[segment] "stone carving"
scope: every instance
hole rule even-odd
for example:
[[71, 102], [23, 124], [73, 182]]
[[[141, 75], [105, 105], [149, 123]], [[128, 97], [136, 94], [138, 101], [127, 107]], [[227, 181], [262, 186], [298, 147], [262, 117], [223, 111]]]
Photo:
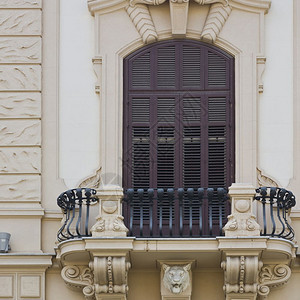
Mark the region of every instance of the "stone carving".
[[41, 37], [0, 37], [0, 62], [9, 63], [41, 63]]
[[130, 6], [133, 6], [137, 4], [143, 4], [154, 5], [158, 5], [162, 4], [168, 0], [130, 0]]
[[258, 87], [258, 91], [259, 93], [263, 93], [264, 85], [262, 80], [263, 74], [265, 70], [266, 57], [257, 57], [257, 73]]
[[127, 234], [128, 230], [124, 224], [124, 220], [123, 216], [119, 215], [113, 215], [110, 217], [101, 217], [97, 219], [97, 223], [91, 227], [91, 232], [93, 232], [93, 236], [97, 236], [97, 233], [105, 232], [105, 236], [110, 236], [111, 233], [123, 233]]
[[131, 5], [127, 6], [126, 10], [128, 14], [136, 28], [142, 38], [144, 43], [150, 43], [156, 41], [158, 37], [156, 31], [153, 21], [148, 8], [146, 5], [140, 4], [136, 4], [138, 5], [131, 6]]
[[275, 180], [264, 174], [263, 173], [261, 169], [257, 168], [257, 177], [258, 185], [261, 186], [278, 187], [279, 187], [279, 185]]
[[210, 42], [214, 42], [218, 36], [220, 32], [228, 18], [230, 14], [232, 9], [229, 5], [225, 6], [225, 5], [221, 3], [217, 3], [212, 5], [211, 5], [201, 36], [202, 39]]
[[41, 88], [41, 66], [25, 66], [27, 65], [12, 66], [2, 65], [0, 68], [0, 90], [32, 90], [39, 91]]
[[40, 148], [36, 147], [20, 148], [15, 148], [4, 148], [0, 149], [0, 173], [41, 173], [41, 152]]
[[270, 265], [264, 266], [259, 274], [259, 280], [258, 295], [259, 293], [261, 299], [265, 299], [268, 295], [270, 291], [270, 288], [280, 286], [286, 283], [289, 279], [291, 275], [291, 270], [289, 266], [283, 264], [279, 264], [277, 265]]
[[20, 175], [12, 175], [8, 176], [3, 176], [0, 183], [0, 201], [16, 200], [27, 201], [40, 201], [40, 176], [36, 175], [26, 175], [28, 176]]
[[17, 9], [19, 10], [0, 10], [0, 35], [41, 35], [41, 10], [23, 10]]
[[129, 270], [131, 266], [129, 262], [127, 261], [125, 257], [114, 257], [108, 256], [110, 257], [95, 257], [94, 261], [91, 265], [92, 270], [93, 269], [96, 280], [95, 291], [96, 294], [110, 294], [117, 293], [126, 294], [128, 290], [127, 275]]
[[41, 145], [41, 124], [40, 120], [0, 120], [0, 145]]
[[163, 279], [163, 283], [164, 285], [171, 293], [176, 294], [180, 294], [186, 290], [190, 284], [190, 277], [189, 272], [191, 268], [191, 264], [189, 264], [182, 266], [172, 266], [164, 264], [163, 263], [162, 268], [164, 272]]
[[93, 64], [93, 68], [97, 78], [97, 80], [95, 84], [95, 91], [96, 93], [100, 93], [101, 89], [101, 84], [102, 66], [102, 57], [98, 56], [97, 56], [92, 59]]
[[93, 279], [93, 274], [90, 268], [86, 266], [76, 266], [72, 265], [70, 266], [66, 266], [62, 269], [61, 274], [62, 277], [68, 287], [73, 290], [81, 290], [85, 287], [93, 284], [94, 280]]
[[99, 214], [97, 217], [97, 222], [92, 226], [91, 231], [93, 237], [126, 237], [128, 230], [125, 225], [121, 210], [121, 203], [123, 196], [123, 190], [121, 187], [112, 185], [107, 185], [102, 187], [97, 191], [97, 195], [100, 201], [99, 210]]
[[226, 236], [260, 236], [260, 227], [256, 220], [255, 216], [252, 213], [252, 202], [254, 197], [256, 193], [254, 187], [250, 186], [245, 186], [238, 184], [233, 184], [229, 190], [229, 194], [231, 199], [232, 207], [231, 205], [232, 212], [230, 216], [228, 216], [228, 221], [223, 229]]
[[41, 114], [41, 93], [9, 93], [3, 92], [5, 93], [0, 93], [0, 118], [39, 118]]
[[[159, 5], [165, 2], [167, 0], [131, 0], [128, 7], [126, 8], [127, 12], [137, 29], [143, 39], [144, 43], [147, 43], [156, 41], [158, 37], [150, 14], [147, 5]], [[232, 9], [229, 5], [228, 0], [193, 0], [200, 5], [212, 4], [201, 35], [202, 39], [212, 42], [214, 42], [227, 20]], [[172, 35], [185, 35], [186, 31], [188, 16], [188, 10], [189, 0], [170, 0], [170, 10], [172, 30]]]
[[91, 188], [95, 189], [99, 188], [101, 181], [101, 166], [93, 175], [88, 177], [85, 179], [80, 183], [79, 183], [78, 187], [83, 188], [83, 187], [87, 188]]
[[[94, 260], [89, 263], [89, 266], [83, 266], [69, 265], [64, 267], [61, 272], [61, 275], [67, 286], [71, 289], [77, 291], [82, 291], [86, 300], [102, 299], [103, 294], [113, 296], [113, 294], [123, 295], [124, 296], [119, 298], [124, 300], [128, 290], [127, 276], [128, 278], [128, 271], [131, 266], [124, 255], [115, 257], [111, 256], [94, 256]], [[113, 299], [119, 299], [118, 297]]]
[[221, 266], [224, 271], [224, 290], [226, 294], [233, 293], [243, 294], [244, 293], [252, 293], [256, 294], [258, 285], [258, 275], [260, 270], [262, 266], [262, 262], [259, 261], [257, 256], [227, 256], [225, 261], [221, 262]]
[[204, 5], [218, 3], [223, 3], [221, 4], [226, 5], [230, 4], [227, 2], [230, 0], [193, 0], [197, 3], [201, 5]]
[[0, 0], [0, 8], [40, 8], [41, 6], [41, 0]]

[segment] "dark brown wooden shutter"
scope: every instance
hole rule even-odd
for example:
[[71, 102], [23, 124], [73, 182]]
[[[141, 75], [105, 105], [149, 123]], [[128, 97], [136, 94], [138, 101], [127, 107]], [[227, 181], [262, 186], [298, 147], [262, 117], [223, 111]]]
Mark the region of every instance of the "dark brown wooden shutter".
[[[133, 53], [124, 59], [124, 144], [123, 155], [124, 161], [123, 176], [124, 188], [162, 188], [166, 189], [172, 187], [196, 188], [201, 187], [229, 187], [234, 180], [234, 58], [217, 47], [200, 42], [188, 40], [172, 40], [152, 44]], [[218, 203], [214, 199], [213, 219], [217, 219], [219, 211]], [[197, 219], [197, 208], [194, 213]], [[223, 207], [224, 216], [227, 215]], [[147, 220], [147, 211], [144, 216]]]

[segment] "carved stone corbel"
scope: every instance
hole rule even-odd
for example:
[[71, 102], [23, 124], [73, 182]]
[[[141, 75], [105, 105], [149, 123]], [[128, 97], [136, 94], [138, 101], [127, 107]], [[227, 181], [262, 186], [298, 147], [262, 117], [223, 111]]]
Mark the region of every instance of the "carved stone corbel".
[[66, 266], [62, 269], [61, 274], [62, 277], [69, 288], [76, 291], [82, 291], [86, 300], [98, 300], [111, 299], [112, 294], [115, 300], [126, 300], [126, 295], [128, 290], [127, 279], [128, 270], [130, 269], [130, 263], [127, 261], [125, 256], [115, 257], [110, 256], [106, 257], [98, 257], [94, 257], [94, 261], [89, 264], [89, 267], [85, 266]]
[[106, 186], [98, 190], [97, 194], [99, 198], [100, 202], [99, 207], [99, 213], [96, 224], [93, 225], [91, 229], [92, 235], [94, 237], [125, 237], [128, 231], [128, 230], [124, 224], [121, 209], [121, 203], [123, 196], [123, 192], [122, 188], [114, 186]]
[[270, 291], [270, 288], [273, 288], [278, 287], [286, 283], [289, 279], [291, 275], [291, 270], [288, 265], [281, 264], [277, 264], [279, 265], [269, 265], [263, 266], [259, 274], [259, 279], [258, 294], [260, 295], [260, 299], [266, 299]]
[[260, 236], [260, 227], [256, 220], [255, 216], [252, 213], [252, 204], [254, 197], [256, 193], [255, 188], [251, 186], [247, 186], [239, 184], [233, 184], [229, 189], [229, 194], [231, 201], [231, 206], [232, 212], [228, 219], [227, 223], [223, 229], [225, 232], [225, 236], [229, 237], [244, 236]]
[[260, 270], [262, 266], [262, 262], [258, 261], [258, 256], [227, 256], [225, 261], [222, 262], [221, 266], [224, 271], [224, 286], [223, 288], [226, 295], [226, 300], [236, 299], [240, 299], [255, 300], [257, 296], [258, 284], [258, 275]]
[[258, 91], [259, 93], [263, 93], [264, 86], [263, 84], [262, 77], [265, 70], [266, 57], [257, 57], [257, 77]]
[[102, 66], [102, 57], [97, 56], [92, 59], [93, 67], [95, 73], [97, 78], [97, 80], [95, 84], [95, 92], [99, 94], [101, 90], [101, 84]]

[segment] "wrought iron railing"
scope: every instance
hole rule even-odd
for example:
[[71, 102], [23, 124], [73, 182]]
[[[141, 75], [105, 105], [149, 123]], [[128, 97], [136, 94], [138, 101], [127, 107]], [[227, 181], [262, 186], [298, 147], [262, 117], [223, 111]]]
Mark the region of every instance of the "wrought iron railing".
[[[262, 207], [261, 211], [262, 215], [263, 226], [262, 230], [261, 235], [266, 236], [278, 237], [287, 239], [292, 240], [294, 237], [294, 231], [290, 224], [289, 213], [291, 209], [296, 204], [295, 197], [292, 192], [289, 191], [282, 188], [270, 187], [261, 187], [256, 190], [257, 194], [255, 198], [259, 202]], [[258, 213], [260, 210], [258, 208]]]
[[223, 188], [200, 188], [196, 189], [190, 188], [186, 189], [182, 188], [174, 189], [154, 189], [127, 189], [124, 193], [124, 208], [125, 224], [129, 230], [129, 235], [139, 237], [209, 237], [223, 235], [222, 229], [227, 220], [227, 217], [230, 212], [227, 190]]
[[69, 239], [78, 238], [83, 237], [90, 236], [89, 228], [90, 206], [98, 202], [98, 198], [96, 196], [96, 190], [88, 188], [77, 188], [61, 193], [57, 199], [57, 204], [62, 210], [64, 214], [64, 222], [62, 226], [59, 230], [57, 235], [58, 241], [63, 241]]

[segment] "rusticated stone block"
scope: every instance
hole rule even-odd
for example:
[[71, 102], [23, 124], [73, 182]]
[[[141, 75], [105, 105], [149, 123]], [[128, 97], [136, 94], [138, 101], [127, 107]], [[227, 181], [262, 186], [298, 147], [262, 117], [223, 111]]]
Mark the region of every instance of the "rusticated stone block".
[[27, 93], [16, 93], [4, 92], [0, 94], [0, 118], [39, 118], [41, 115], [41, 95], [39, 92]]
[[37, 9], [26, 10], [20, 9], [16, 10], [6, 9], [2, 9], [0, 12], [0, 35], [41, 35], [41, 10]]
[[41, 179], [39, 175], [12, 175], [8, 176], [0, 176], [0, 201], [8, 201], [12, 200], [17, 201], [21, 200], [24, 201], [40, 201], [40, 193], [41, 193], [40, 189]]
[[4, 148], [0, 148], [0, 173], [4, 174], [11, 173], [35, 173], [37, 174], [41, 172], [41, 149], [37, 147], [28, 147], [24, 148], [10, 147], [6, 148], [2, 147]]
[[0, 37], [0, 63], [41, 63], [41, 37]]
[[41, 6], [41, 0], [0, 0], [0, 8], [40, 8]]
[[35, 146], [41, 144], [41, 124], [40, 120], [0, 120], [0, 146], [7, 146], [14, 145], [12, 146], [23, 145], [31, 145]]
[[39, 91], [41, 88], [41, 67], [36, 65], [37, 66], [32, 66], [22, 65], [14, 66], [0, 65], [0, 90], [34, 90]]

